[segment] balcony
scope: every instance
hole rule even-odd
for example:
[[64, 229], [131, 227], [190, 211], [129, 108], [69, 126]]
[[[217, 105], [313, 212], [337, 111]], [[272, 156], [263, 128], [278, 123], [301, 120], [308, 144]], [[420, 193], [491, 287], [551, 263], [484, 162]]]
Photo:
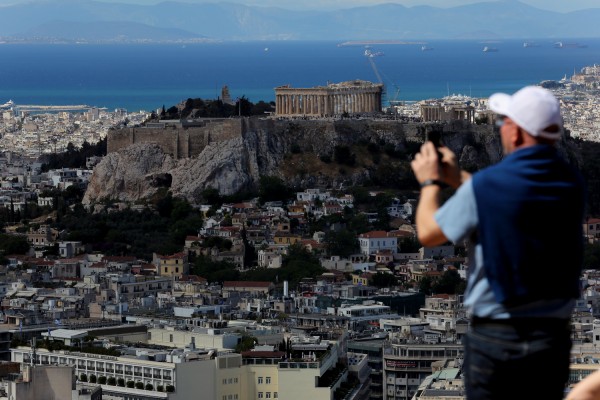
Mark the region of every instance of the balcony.
[[318, 379], [317, 387], [332, 387], [336, 386], [339, 381], [347, 376], [348, 372], [348, 369], [342, 365], [338, 364], [334, 368], [330, 369]]

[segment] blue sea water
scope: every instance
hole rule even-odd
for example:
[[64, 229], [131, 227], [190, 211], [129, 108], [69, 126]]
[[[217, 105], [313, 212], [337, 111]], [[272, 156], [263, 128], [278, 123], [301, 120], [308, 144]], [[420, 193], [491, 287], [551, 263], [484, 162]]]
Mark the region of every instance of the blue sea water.
[[[188, 98], [216, 99], [220, 95], [222, 86], [228, 85], [232, 98], [244, 96], [253, 102], [274, 100], [274, 90], [276, 86], [289, 84], [293, 87], [311, 87], [355, 79], [378, 81], [378, 75], [386, 86], [387, 99], [408, 101], [442, 97], [453, 93], [485, 98], [495, 91], [513, 92], [525, 85], [538, 83], [543, 80], [558, 80], [586, 66], [600, 63], [600, 39], [582, 39], [574, 41], [586, 47], [555, 48], [552, 40], [539, 39], [536, 47], [523, 48], [523, 40], [511, 40], [488, 43], [477, 41], [446, 41], [428, 42], [429, 51], [421, 51], [421, 44], [372, 44], [370, 51], [384, 53], [370, 60], [365, 55], [365, 46], [338, 46], [339, 42], [300, 42], [288, 41], [266, 42], [233, 42], [194, 44], [124, 44], [118, 45], [0, 44], [0, 104], [11, 99], [17, 104], [64, 105], [84, 104], [111, 109], [124, 107], [130, 111], [158, 109], [163, 106], [169, 107]], [[497, 52], [482, 52], [485, 45], [496, 48]]]

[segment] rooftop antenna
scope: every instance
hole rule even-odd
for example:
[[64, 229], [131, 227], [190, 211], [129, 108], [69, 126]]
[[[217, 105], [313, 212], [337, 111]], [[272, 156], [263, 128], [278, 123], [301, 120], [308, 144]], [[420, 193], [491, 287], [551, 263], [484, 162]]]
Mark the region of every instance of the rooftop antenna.
[[30, 354], [30, 366], [34, 367], [35, 366], [36, 352], [36, 337], [32, 337], [32, 342]]

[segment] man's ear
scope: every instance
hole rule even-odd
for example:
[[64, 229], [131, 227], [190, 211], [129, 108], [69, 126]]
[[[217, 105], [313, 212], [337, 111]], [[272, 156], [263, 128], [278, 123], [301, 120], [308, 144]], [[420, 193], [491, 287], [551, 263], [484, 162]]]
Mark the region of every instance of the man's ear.
[[515, 130], [514, 128], [509, 134], [509, 139], [514, 146], [516, 148], [520, 147], [525, 141], [526, 139], [525, 135], [528, 135], [522, 128], [517, 125], [514, 125]]

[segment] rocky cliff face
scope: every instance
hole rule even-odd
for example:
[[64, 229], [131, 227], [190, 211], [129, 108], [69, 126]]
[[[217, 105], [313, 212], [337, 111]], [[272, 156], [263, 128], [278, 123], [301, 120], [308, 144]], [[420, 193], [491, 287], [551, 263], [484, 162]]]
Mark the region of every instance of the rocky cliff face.
[[408, 165], [409, 157], [425, 139], [426, 132], [434, 130], [442, 131], [443, 142], [456, 152], [462, 165], [474, 170], [499, 160], [501, 156], [501, 149], [498, 137], [489, 126], [477, 126], [458, 121], [451, 124], [431, 124], [403, 123], [395, 121], [353, 120], [325, 121], [321, 120], [270, 120], [250, 119], [245, 121], [241, 134], [227, 140], [208, 143], [197, 157], [177, 160], [167, 153], [157, 144], [150, 143], [136, 144], [109, 154], [95, 167], [93, 175], [83, 200], [84, 204], [89, 205], [108, 199], [126, 202], [134, 202], [151, 197], [161, 188], [167, 188], [176, 196], [182, 196], [191, 201], [197, 201], [205, 188], [213, 188], [225, 195], [232, 194], [242, 189], [256, 188], [261, 176], [278, 176], [290, 185], [336, 187], [343, 183], [347, 186], [360, 184], [370, 179], [376, 167], [372, 164], [363, 164], [350, 168], [341, 168], [334, 163], [327, 164], [320, 160], [326, 155], [332, 156], [336, 146], [349, 146], [374, 143], [408, 155], [403, 162]]

